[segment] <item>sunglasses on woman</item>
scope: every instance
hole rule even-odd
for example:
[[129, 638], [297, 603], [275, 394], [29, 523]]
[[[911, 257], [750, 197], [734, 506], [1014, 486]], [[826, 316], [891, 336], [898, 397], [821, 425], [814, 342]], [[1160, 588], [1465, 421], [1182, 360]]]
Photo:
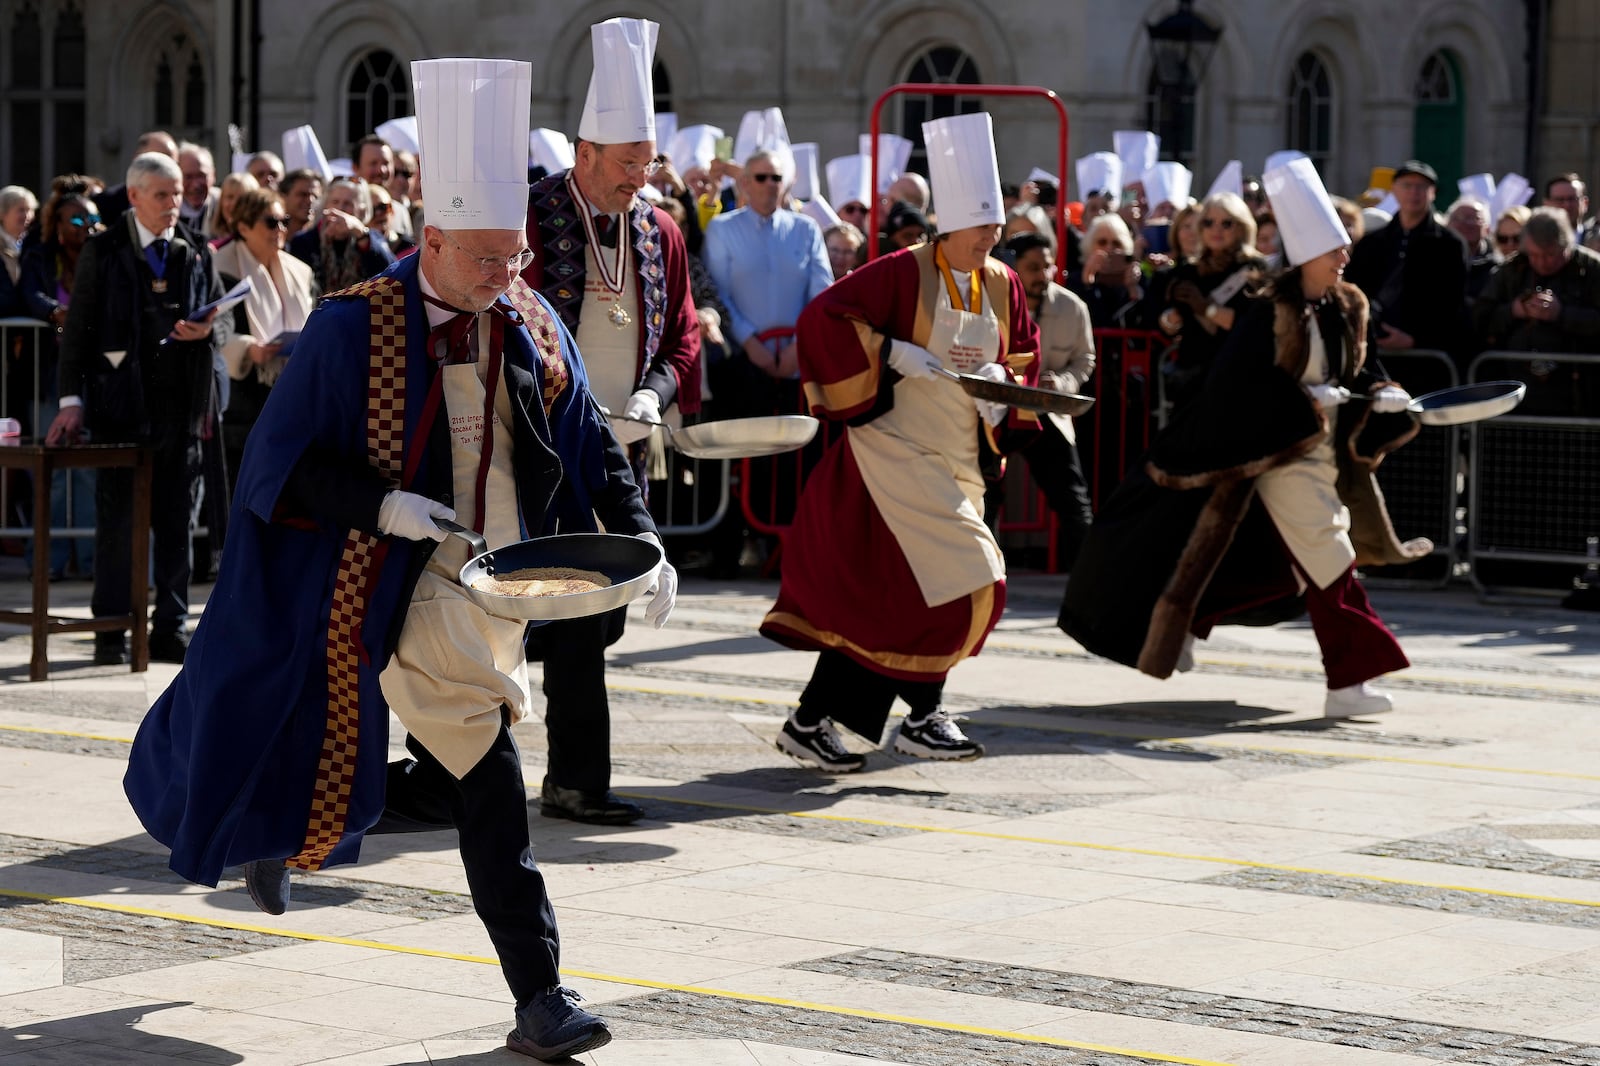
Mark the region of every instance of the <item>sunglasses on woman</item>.
[[93, 215], [75, 215], [68, 218], [67, 222], [74, 227], [81, 228], [97, 225], [101, 222], [101, 216], [95, 214]]
[[760, 183], [781, 183], [783, 179], [782, 175], [777, 173], [757, 173], [749, 175], [753, 181]]
[[271, 216], [265, 216], [260, 219], [260, 224], [270, 228], [281, 229], [286, 229], [289, 224], [289, 219], [285, 217]]
[[1219, 226], [1225, 230], [1231, 230], [1235, 225], [1235, 220], [1232, 218], [1212, 218], [1208, 217], [1201, 220], [1201, 227], [1204, 229], [1210, 229], [1215, 226]]
[[1512, 246], [1516, 244], [1519, 238], [1519, 234], [1508, 234], [1496, 233], [1494, 237], [1496, 244], [1502, 246]]

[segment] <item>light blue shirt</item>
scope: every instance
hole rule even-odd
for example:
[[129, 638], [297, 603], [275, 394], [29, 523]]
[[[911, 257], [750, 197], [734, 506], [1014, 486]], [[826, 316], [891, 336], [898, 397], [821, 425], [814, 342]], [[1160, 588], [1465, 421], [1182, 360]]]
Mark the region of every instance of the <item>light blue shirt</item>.
[[834, 281], [821, 231], [812, 219], [781, 208], [765, 218], [745, 207], [712, 219], [704, 236], [703, 260], [730, 315], [729, 330], [736, 344], [769, 329], [794, 326], [805, 306]]

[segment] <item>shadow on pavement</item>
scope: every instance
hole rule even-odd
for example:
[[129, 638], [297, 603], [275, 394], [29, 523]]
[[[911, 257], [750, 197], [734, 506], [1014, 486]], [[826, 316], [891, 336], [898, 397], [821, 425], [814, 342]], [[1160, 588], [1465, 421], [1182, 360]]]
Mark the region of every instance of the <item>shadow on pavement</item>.
[[124, 1053], [131, 1052], [171, 1062], [184, 1061], [226, 1064], [243, 1062], [245, 1057], [216, 1045], [138, 1030], [135, 1026], [147, 1016], [168, 1009], [193, 1005], [187, 1001], [172, 1001], [92, 1013], [9, 1027], [0, 1031], [0, 1057], [17, 1062], [70, 1064], [124, 1061]]

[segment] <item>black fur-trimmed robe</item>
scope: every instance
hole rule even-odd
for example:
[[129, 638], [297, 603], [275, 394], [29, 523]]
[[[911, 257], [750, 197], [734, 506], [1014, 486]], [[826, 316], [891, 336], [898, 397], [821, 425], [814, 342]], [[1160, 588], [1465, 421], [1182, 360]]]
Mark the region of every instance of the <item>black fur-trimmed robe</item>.
[[1140, 470], [1129, 475], [1101, 509], [1070, 576], [1059, 620], [1062, 629], [1092, 652], [1163, 679], [1171, 674], [1194, 620], [1226, 616], [1297, 597], [1300, 589], [1289, 554], [1255, 495], [1256, 476], [1306, 455], [1332, 431], [1339, 470], [1338, 493], [1351, 514], [1351, 536], [1360, 566], [1408, 562], [1433, 549], [1425, 538], [1401, 543], [1393, 528], [1373, 473], [1384, 456], [1416, 435], [1419, 423], [1408, 413], [1376, 415], [1359, 398], [1336, 409], [1336, 422], [1314, 401], [1300, 379], [1310, 357], [1309, 316], [1316, 313], [1333, 381], [1362, 397], [1392, 382], [1366, 361], [1367, 301], [1358, 288], [1339, 282], [1321, 304], [1308, 307], [1293, 284], [1275, 296], [1254, 298], [1219, 357], [1200, 395], [1157, 439]]

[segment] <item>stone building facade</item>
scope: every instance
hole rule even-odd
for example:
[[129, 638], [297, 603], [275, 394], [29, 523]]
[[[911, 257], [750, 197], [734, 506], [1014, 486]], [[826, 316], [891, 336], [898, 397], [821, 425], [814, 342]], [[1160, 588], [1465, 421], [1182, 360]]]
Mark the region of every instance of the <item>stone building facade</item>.
[[[1600, 115], [1600, 31], [1589, 0], [1196, 0], [1194, 9], [1222, 31], [1199, 86], [1157, 91], [1146, 26], [1177, 10], [1178, 0], [1097, 4], [1079, 0], [719, 0], [460, 0], [32, 0], [0, 0], [0, 180], [36, 185], [53, 173], [81, 168], [116, 181], [136, 133], [157, 125], [209, 145], [225, 160], [229, 122], [245, 127], [246, 147], [276, 147], [283, 129], [310, 121], [333, 156], [380, 120], [410, 111], [408, 61], [421, 57], [480, 55], [529, 59], [535, 66], [533, 122], [575, 130], [590, 69], [588, 25], [607, 16], [630, 13], [660, 22], [658, 105], [692, 121], [735, 127], [744, 109], [780, 105], [794, 139], [820, 141], [823, 158], [851, 151], [881, 91], [906, 79], [1043, 86], [1056, 91], [1070, 115], [1070, 156], [1109, 147], [1114, 128], [1158, 128], [1204, 189], [1225, 161], [1238, 157], [1251, 172], [1274, 150], [1296, 146], [1314, 156], [1333, 190], [1359, 193], [1370, 168], [1421, 153], [1445, 174], [1524, 172], [1538, 182], [1559, 169], [1597, 172], [1596, 115]], [[1044, 100], [900, 97], [884, 109], [884, 128], [916, 136], [919, 117], [956, 106], [993, 111], [1003, 176], [1019, 180], [1034, 164], [1055, 171], [1058, 118]]]

